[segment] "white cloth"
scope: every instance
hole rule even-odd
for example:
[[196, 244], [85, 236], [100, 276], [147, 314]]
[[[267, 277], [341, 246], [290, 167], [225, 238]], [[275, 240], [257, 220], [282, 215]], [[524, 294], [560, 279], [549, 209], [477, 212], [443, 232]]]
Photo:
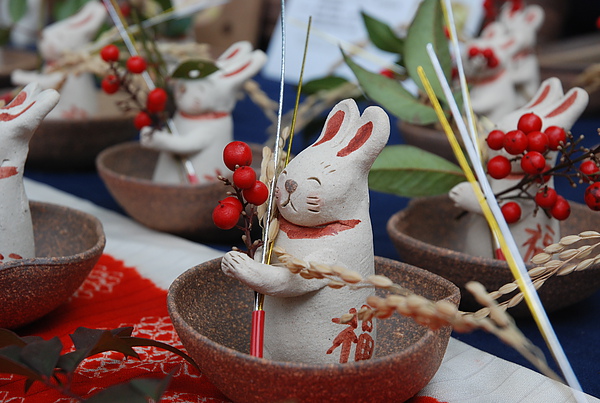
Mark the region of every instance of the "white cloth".
[[[494, 356], [451, 338], [442, 365], [432, 380], [419, 394], [436, 398], [442, 402], [455, 403], [511, 403], [515, 402], [530, 403], [558, 403], [575, 402], [570, 388], [529, 369]], [[119, 214], [41, 183], [25, 179], [25, 189], [30, 200], [59, 204], [92, 214], [102, 222], [107, 240], [105, 252], [129, 265], [137, 268], [141, 275], [151, 280], [160, 287], [166, 290], [174, 279], [188, 269], [202, 262], [221, 256], [223, 252], [178, 237], [151, 230]], [[589, 402], [600, 402], [597, 398], [585, 394]]]

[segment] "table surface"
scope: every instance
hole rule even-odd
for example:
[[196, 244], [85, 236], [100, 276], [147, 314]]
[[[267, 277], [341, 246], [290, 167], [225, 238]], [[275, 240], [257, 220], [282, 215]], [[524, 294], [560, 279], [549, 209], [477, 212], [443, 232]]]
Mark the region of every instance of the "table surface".
[[[584, 391], [600, 398], [600, 350], [593, 346], [600, 336], [600, 326], [597, 320], [600, 315], [600, 293], [596, 292], [593, 296], [582, 302], [549, 315], [551, 321]], [[77, 171], [27, 168], [24, 176], [88, 200], [100, 206], [125, 214], [109, 193], [95, 170]], [[386, 233], [386, 224], [389, 217], [406, 206], [409, 199], [371, 191], [371, 215], [374, 235], [375, 251], [377, 255], [395, 259], [400, 259]], [[239, 102], [233, 114], [235, 124], [234, 137], [239, 140], [261, 143], [268, 139], [266, 131], [270, 124], [258, 107], [246, 97]], [[469, 334], [452, 334], [458, 339], [487, 352], [516, 363], [532, 368], [517, 352], [502, 343], [492, 335], [479, 331]], [[586, 134], [586, 142], [590, 145], [598, 143], [597, 130], [600, 125], [600, 117], [583, 117], [573, 128], [573, 134]], [[532, 319], [517, 319], [517, 325], [534, 343], [545, 351], [548, 361], [553, 361]], [[584, 188], [573, 189], [566, 183], [557, 180], [556, 188], [569, 199], [581, 203]], [[278, 83], [259, 78], [257, 80], [265, 92], [275, 99], [279, 91]], [[293, 152], [298, 152], [314, 140], [299, 133], [294, 141]], [[287, 111], [293, 107], [295, 96], [295, 88], [286, 85], [284, 105]], [[389, 144], [399, 144], [403, 142], [394, 120], [392, 118], [392, 131]], [[223, 250], [228, 250], [230, 245], [211, 244], [210, 246]], [[360, 105], [361, 111], [367, 105]]]

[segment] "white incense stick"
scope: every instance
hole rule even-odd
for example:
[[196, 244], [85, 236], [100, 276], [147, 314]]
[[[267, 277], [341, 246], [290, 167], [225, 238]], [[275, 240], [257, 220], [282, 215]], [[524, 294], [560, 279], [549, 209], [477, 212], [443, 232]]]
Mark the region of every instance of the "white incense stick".
[[441, 65], [433, 49], [432, 44], [427, 44], [427, 51], [448, 102], [468, 154], [482, 190], [492, 213], [498, 224], [518, 273], [517, 281], [535, 320], [548, 346], [563, 374], [568, 384], [574, 391], [574, 395], [578, 402], [586, 402], [579, 383], [549, 320], [547, 314], [531, 281], [524, 262], [519, 253], [517, 246], [501, 211], [482, 166], [480, 159], [465, 125], [448, 83], [445, 78]]

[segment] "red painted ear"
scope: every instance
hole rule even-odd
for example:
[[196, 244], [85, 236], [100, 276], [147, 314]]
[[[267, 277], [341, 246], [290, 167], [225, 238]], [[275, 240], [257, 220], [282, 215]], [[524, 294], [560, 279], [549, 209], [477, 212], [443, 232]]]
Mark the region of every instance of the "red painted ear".
[[313, 147], [324, 143], [333, 139], [340, 129], [343, 123], [345, 116], [345, 112], [339, 109], [326, 123], [325, 131], [323, 137], [319, 141], [312, 145]]
[[578, 91], [573, 91], [573, 93], [566, 98], [559, 106], [545, 116], [545, 118], [549, 118], [557, 116], [568, 110], [575, 102], [578, 95]]
[[18, 106], [22, 105], [26, 100], [27, 98], [27, 94], [25, 91], [21, 91], [10, 103], [2, 108], [3, 109], [9, 109]]
[[526, 107], [530, 108], [538, 105], [544, 101], [547, 97], [550, 91], [550, 86], [549, 84], [545, 84], [543, 89], [539, 96], [529, 105]]
[[247, 63], [238, 69], [224, 75], [222, 76], [225, 77], [231, 77], [236, 75], [240, 73], [246, 69], [251, 63], [251, 61], [248, 61]]
[[73, 23], [68, 26], [71, 28], [76, 28], [82, 26], [86, 24], [92, 19], [93, 15], [94, 14], [90, 13], [82, 19]]
[[359, 149], [365, 144], [372, 134], [373, 130], [373, 122], [367, 122], [362, 126], [358, 129], [354, 137], [350, 141], [347, 146], [340, 150], [337, 154], [338, 157], [344, 157]]

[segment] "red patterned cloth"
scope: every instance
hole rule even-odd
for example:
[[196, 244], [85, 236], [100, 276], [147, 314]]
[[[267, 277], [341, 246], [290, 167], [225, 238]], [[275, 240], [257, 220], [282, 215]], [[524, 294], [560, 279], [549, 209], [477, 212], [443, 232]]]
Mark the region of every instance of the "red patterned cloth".
[[[151, 281], [140, 276], [136, 269], [124, 266], [123, 262], [104, 254], [89, 276], [70, 301], [42, 319], [16, 332], [21, 336], [36, 335], [48, 339], [58, 335], [66, 349], [70, 349], [72, 345], [68, 335], [80, 326], [92, 328], [114, 328], [126, 326], [134, 326], [133, 336], [148, 338], [167, 343], [178, 348], [183, 348], [170, 320], [166, 305], [166, 291], [155, 286]], [[162, 402], [229, 402], [227, 398], [223, 395], [202, 375], [177, 355], [152, 347], [135, 348], [141, 359], [124, 360], [122, 354], [109, 352], [84, 360], [74, 377], [73, 390], [84, 397], [95, 393], [101, 389], [140, 376], [163, 377], [176, 366], [180, 365]], [[0, 403], [30, 403], [69, 402], [63, 395], [38, 382], [24, 395], [24, 377], [0, 373]]]

